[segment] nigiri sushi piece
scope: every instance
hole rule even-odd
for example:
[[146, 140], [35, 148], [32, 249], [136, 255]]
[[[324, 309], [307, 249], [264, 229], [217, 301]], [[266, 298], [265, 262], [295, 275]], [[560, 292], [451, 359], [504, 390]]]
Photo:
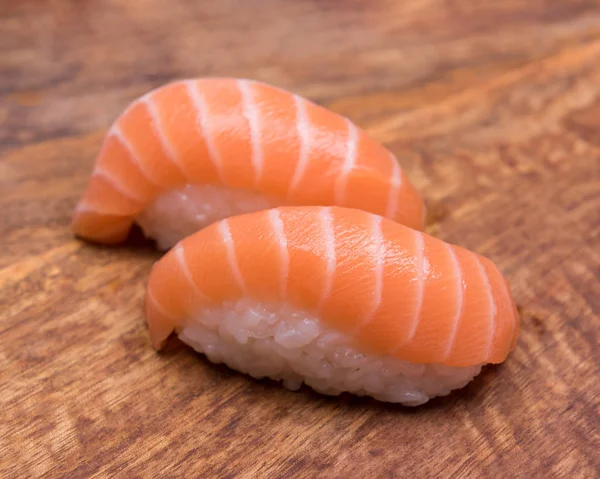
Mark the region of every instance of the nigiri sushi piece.
[[224, 219], [182, 240], [153, 266], [147, 287], [146, 316], [152, 343], [159, 350], [173, 330], [182, 341], [215, 363], [221, 363], [257, 378], [281, 379], [287, 388], [297, 389], [303, 382], [318, 392], [335, 395], [344, 392], [415, 406], [466, 385], [486, 363], [502, 363], [515, 346], [520, 321], [506, 279], [489, 259], [377, 215], [357, 209], [313, 206], [275, 208]]
[[421, 197], [399, 165], [394, 155], [346, 118], [289, 92], [257, 81], [229, 78], [205, 78], [170, 83], [148, 93], [135, 101], [117, 118], [105, 137], [89, 182], [74, 213], [73, 230], [78, 237], [102, 243], [118, 243], [125, 239], [133, 223], [139, 224], [146, 235], [156, 240], [160, 249], [168, 249], [181, 239], [209, 224], [226, 217], [282, 205], [333, 205], [356, 208], [379, 214], [417, 229], [424, 228], [425, 207]]

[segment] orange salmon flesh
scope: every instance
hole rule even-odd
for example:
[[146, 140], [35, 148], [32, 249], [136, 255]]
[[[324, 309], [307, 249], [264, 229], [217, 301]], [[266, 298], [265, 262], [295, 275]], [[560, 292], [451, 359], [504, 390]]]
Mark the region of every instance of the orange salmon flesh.
[[150, 92], [132, 103], [116, 120], [105, 137], [89, 182], [73, 215], [72, 228], [77, 237], [104, 243], [119, 243], [125, 239], [135, 219], [151, 201], [165, 191], [191, 184], [211, 184], [255, 192], [278, 200], [287, 205], [340, 206], [359, 209], [381, 215], [419, 230], [424, 226], [425, 206], [421, 197], [399, 165], [394, 155], [346, 118], [291, 93], [260, 82], [228, 78], [205, 78], [170, 83]]
[[262, 302], [281, 302], [315, 314], [328, 325], [355, 338], [357, 350], [367, 353], [384, 354], [415, 363], [435, 363], [459, 367], [502, 362], [514, 347], [519, 331], [519, 320], [508, 282], [489, 259], [378, 215], [360, 210], [340, 207], [291, 207], [271, 209], [233, 217], [217, 222], [182, 240], [154, 265], [149, 278], [146, 300], [146, 314], [153, 345], [159, 348], [174, 330], [185, 326], [187, 320], [198, 311], [224, 302], [247, 298]]

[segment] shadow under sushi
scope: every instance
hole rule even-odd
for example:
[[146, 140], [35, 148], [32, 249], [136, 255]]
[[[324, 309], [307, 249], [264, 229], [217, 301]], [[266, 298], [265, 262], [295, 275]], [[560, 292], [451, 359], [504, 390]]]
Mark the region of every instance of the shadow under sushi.
[[167, 341], [163, 350], [158, 353], [166, 359], [178, 355], [191, 355], [218, 377], [217, 383], [221, 381], [243, 381], [247, 383], [246, 393], [257, 396], [257, 403], [263, 403], [268, 395], [275, 401], [283, 396], [287, 399], [298, 399], [304, 403], [308, 401], [320, 406], [337, 407], [349, 407], [356, 409], [384, 410], [404, 414], [424, 414], [430, 411], [453, 408], [468, 403], [481, 401], [481, 395], [501, 366], [491, 364], [484, 366], [479, 374], [463, 388], [455, 390], [445, 396], [434, 397], [424, 404], [419, 406], [406, 406], [401, 404], [380, 401], [368, 396], [359, 396], [349, 393], [342, 393], [336, 396], [322, 394], [303, 384], [300, 389], [293, 391], [284, 388], [281, 381], [276, 381], [268, 378], [258, 379], [232, 369], [224, 364], [215, 364], [208, 360], [204, 355], [193, 350], [179, 340], [176, 336], [172, 335]]
[[[397, 403], [383, 402], [368, 396], [359, 396], [348, 393], [343, 393], [337, 396], [329, 396], [318, 393], [304, 384], [301, 389], [295, 393], [302, 393], [315, 399], [329, 403], [333, 405], [342, 405], [354, 408], [361, 408], [385, 410], [405, 414], [420, 414], [435, 410], [452, 408], [460, 404], [475, 401], [480, 398], [480, 393], [484, 388], [487, 382], [486, 378], [493, 374], [494, 366], [489, 367], [487, 366], [481, 370], [483, 371], [464, 387], [453, 391], [449, 394], [445, 396], [434, 397], [424, 404], [417, 406], [408, 406]], [[280, 383], [268, 379], [271, 388], [281, 387]]]
[[155, 241], [145, 236], [140, 227], [134, 224], [131, 229], [127, 237], [124, 241], [117, 244], [107, 244], [96, 242], [90, 240], [78, 238], [79, 240], [84, 242], [90, 247], [91, 247], [103, 250], [116, 251], [122, 251], [125, 253], [133, 253], [137, 255], [147, 256], [158, 259], [166, 253], [158, 249]]

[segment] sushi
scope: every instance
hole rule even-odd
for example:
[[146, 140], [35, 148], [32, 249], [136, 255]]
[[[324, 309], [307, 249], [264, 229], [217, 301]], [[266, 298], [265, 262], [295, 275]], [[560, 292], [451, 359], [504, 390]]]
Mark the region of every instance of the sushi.
[[230, 216], [286, 205], [340, 206], [360, 209], [384, 216], [416, 229], [423, 229], [425, 216], [424, 202], [399, 165], [394, 155], [348, 119], [289, 92], [257, 81], [231, 78], [203, 78], [169, 83], [135, 100], [115, 121], [107, 133], [95, 162], [94, 170], [73, 215], [72, 227], [76, 236], [101, 243], [119, 243], [125, 239], [133, 223], [137, 223], [148, 237], [155, 239], [159, 248], [166, 250], [188, 235], [216, 221]]
[[489, 259], [370, 212], [345, 207], [285, 206], [231, 217], [218, 221], [182, 240], [153, 266], [148, 280], [145, 307], [151, 343], [160, 350], [171, 333], [215, 363], [221, 363], [259, 379], [268, 377], [282, 382], [288, 389], [297, 389], [304, 383], [320, 393], [335, 395], [345, 392], [373, 397], [379, 400], [414, 406], [462, 387], [472, 380], [486, 363], [502, 363], [515, 346], [519, 330], [519, 320], [507, 280]]

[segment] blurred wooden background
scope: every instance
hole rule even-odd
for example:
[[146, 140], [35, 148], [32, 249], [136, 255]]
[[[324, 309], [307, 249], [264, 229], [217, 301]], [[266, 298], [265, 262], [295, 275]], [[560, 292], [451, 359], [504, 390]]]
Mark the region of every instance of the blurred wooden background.
[[[243, 0], [233, 1], [109, 0], [1, 1], [0, 13], [0, 477], [180, 476], [197, 477], [600, 477], [600, 1], [448, 0]], [[162, 356], [150, 349], [140, 305], [149, 268], [159, 256], [150, 245], [133, 239], [123, 248], [95, 248], [74, 240], [69, 230], [70, 214], [87, 180], [104, 131], [125, 106], [138, 95], [171, 79], [209, 75], [251, 77], [290, 89], [351, 118], [394, 151], [430, 205], [430, 233], [490, 256], [509, 277], [522, 312], [522, 334], [517, 349], [503, 366], [488, 369], [466, 389], [415, 410], [349, 397], [325, 398], [306, 390], [293, 394], [268, 381], [260, 382], [213, 365], [174, 341]]]

